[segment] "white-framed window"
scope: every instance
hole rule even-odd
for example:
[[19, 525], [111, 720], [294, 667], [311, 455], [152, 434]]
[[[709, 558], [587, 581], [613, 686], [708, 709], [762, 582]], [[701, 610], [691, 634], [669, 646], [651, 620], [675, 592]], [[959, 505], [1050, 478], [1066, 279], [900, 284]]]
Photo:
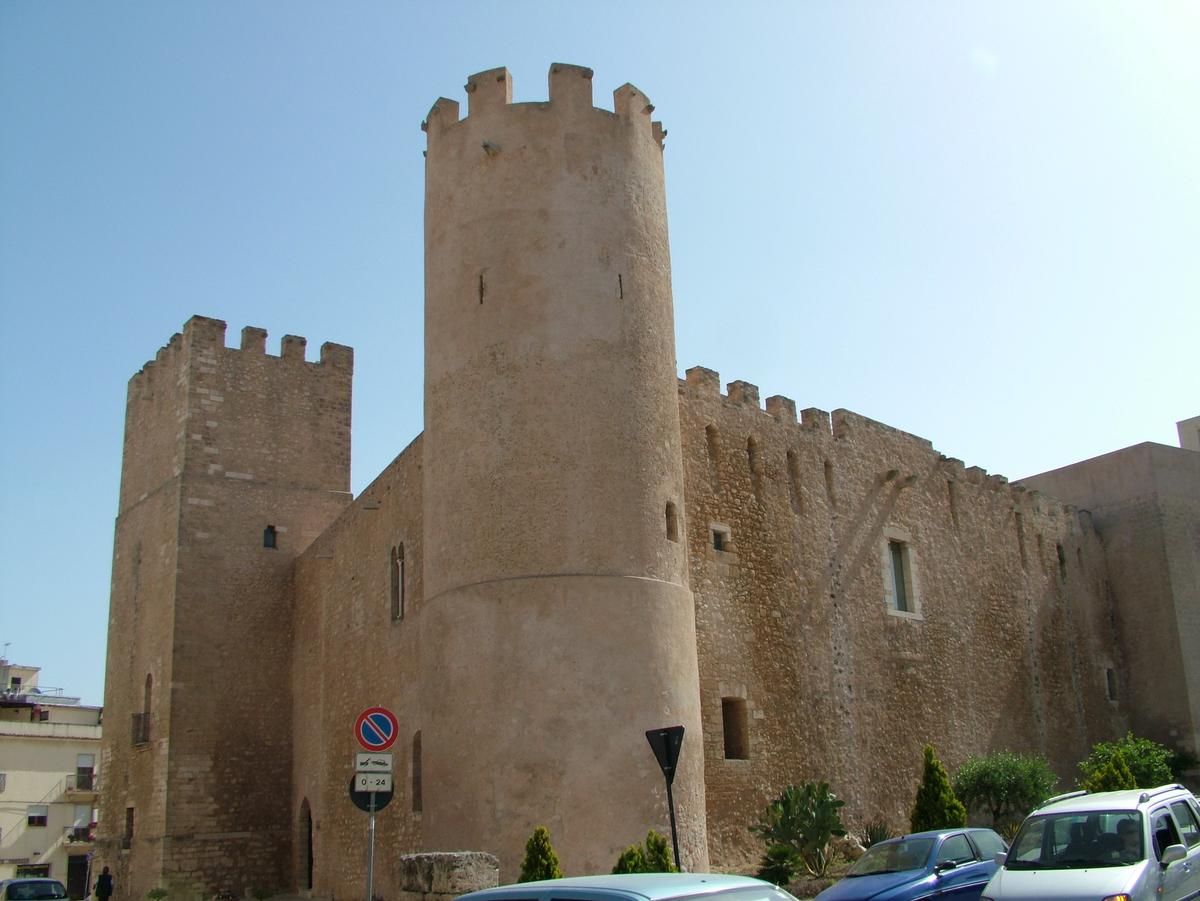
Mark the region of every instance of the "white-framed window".
[[31, 804], [27, 806], [27, 826], [32, 827], [43, 827], [47, 826], [49, 809], [48, 805], [40, 804]]
[[884, 531], [882, 543], [882, 565], [885, 604], [890, 614], [921, 620], [921, 606], [917, 576], [917, 561], [911, 535], [904, 530], [889, 528]]

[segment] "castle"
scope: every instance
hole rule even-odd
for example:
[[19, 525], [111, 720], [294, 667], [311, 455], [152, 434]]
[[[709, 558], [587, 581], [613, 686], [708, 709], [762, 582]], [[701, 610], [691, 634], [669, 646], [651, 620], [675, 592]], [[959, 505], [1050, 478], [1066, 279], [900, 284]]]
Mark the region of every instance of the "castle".
[[688, 870], [745, 866], [759, 851], [747, 827], [786, 783], [825, 778], [854, 810], [904, 823], [926, 740], [951, 764], [995, 748], [1043, 752], [1066, 779], [1091, 744], [1131, 728], [1176, 729], [1178, 746], [1196, 749], [1195, 634], [1171, 650], [1188, 686], [1147, 727], [1133, 701], [1152, 681], [1125, 659], [1121, 599], [1103, 537], [1088, 513], [938, 453], [928, 441], [846, 411], [801, 410], [786, 396], [760, 400], [756, 386], [697, 367], [677, 379], [662, 151], [664, 133], [646, 96], [627, 83], [614, 93], [614, 112], [593, 107], [590, 69], [552, 65], [548, 102], [514, 104], [507, 69], [471, 76], [465, 118], [454, 101], [439, 98], [427, 117], [424, 431], [357, 497], [350, 496], [351, 349], [327, 343], [310, 363], [303, 338], [285, 336], [279, 356], [267, 354], [263, 329], [243, 328], [239, 348], [226, 347], [225, 323], [196, 316], [129, 383], [124, 458], [113, 562], [98, 863], [113, 867], [121, 898], [140, 898], [156, 884], [183, 899], [263, 889], [345, 898], [361, 893], [366, 817], [348, 801], [357, 713], [376, 704], [397, 712], [395, 800], [378, 816], [376, 894], [395, 897], [388, 860], [408, 851], [471, 849], [496, 852], [511, 879], [532, 828], [547, 825], [567, 872], [607, 872], [622, 847], [668, 824], [663, 780], [643, 733], [678, 723], [687, 729], [674, 788], [683, 861]]

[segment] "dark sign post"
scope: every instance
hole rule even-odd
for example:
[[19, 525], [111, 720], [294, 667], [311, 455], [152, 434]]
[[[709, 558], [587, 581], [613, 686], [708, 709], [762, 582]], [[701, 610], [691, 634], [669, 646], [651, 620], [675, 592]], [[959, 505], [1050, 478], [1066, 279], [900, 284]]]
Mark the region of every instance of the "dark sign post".
[[675, 865], [677, 870], [682, 872], [672, 791], [672, 787], [685, 729], [682, 725], [649, 730], [645, 734], [665, 777]]

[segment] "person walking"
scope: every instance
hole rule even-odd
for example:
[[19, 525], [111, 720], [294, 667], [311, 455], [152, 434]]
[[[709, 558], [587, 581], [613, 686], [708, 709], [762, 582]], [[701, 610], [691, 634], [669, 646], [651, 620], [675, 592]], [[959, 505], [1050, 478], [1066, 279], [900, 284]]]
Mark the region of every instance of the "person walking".
[[110, 874], [109, 869], [106, 865], [97, 880], [93, 890], [93, 892], [97, 901], [109, 901], [113, 891], [113, 878]]

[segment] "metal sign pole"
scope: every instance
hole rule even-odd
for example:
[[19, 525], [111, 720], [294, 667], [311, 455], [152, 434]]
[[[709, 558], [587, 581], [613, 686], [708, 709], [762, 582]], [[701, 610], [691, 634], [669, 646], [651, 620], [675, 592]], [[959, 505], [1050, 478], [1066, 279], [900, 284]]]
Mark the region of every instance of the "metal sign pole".
[[373, 865], [375, 834], [376, 806], [376, 793], [371, 791], [369, 807], [369, 832], [368, 845], [367, 868], [366, 901], [373, 901]]
[[667, 796], [670, 818], [671, 831], [675, 865], [677, 872], [683, 872], [680, 861], [679, 846], [677, 834], [675, 811], [673, 799], [671, 782], [667, 782]]

